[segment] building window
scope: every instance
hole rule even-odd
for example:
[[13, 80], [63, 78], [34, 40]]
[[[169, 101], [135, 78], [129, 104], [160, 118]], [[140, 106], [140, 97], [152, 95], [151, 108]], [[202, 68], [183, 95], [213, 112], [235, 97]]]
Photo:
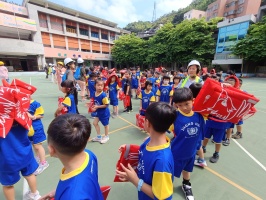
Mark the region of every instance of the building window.
[[51, 29], [61, 31], [63, 31], [63, 24], [56, 22], [50, 22], [51, 25]]
[[48, 28], [48, 25], [47, 20], [41, 19], [39, 19], [39, 21], [40, 27], [44, 28]]
[[228, 4], [226, 4], [227, 9], [228, 8], [232, 6], [235, 6], [236, 4], [236, 2], [234, 1], [232, 2], [231, 2]]
[[240, 5], [244, 3], [246, 1], [244, 0], [238, 0], [238, 5]]
[[100, 53], [100, 51], [94, 50], [93, 49], [92, 53]]
[[66, 31], [70, 33], [76, 33], [76, 27], [71, 26], [67, 25], [66, 26]]
[[108, 34], [104, 33], [101, 33], [101, 39], [108, 40]]
[[98, 38], [99, 38], [99, 33], [94, 31], [91, 31], [91, 37]]
[[239, 7], [237, 11], [237, 14], [239, 14], [243, 12], [244, 8], [243, 7]]
[[109, 54], [109, 52], [102, 52], [102, 54]]
[[80, 31], [80, 35], [89, 36], [89, 34], [88, 30], [87, 30], [80, 28], [79, 31]]
[[110, 32], [110, 40], [113, 41], [116, 39], [115, 33], [114, 32]]

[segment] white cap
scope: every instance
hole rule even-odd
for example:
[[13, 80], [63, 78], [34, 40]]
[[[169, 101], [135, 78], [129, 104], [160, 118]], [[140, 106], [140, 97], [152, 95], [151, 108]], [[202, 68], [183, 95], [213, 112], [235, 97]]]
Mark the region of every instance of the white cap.
[[51, 66], [54, 64], [50, 63], [47, 65]]
[[79, 64], [84, 63], [84, 61], [80, 56], [77, 60], [78, 65]]
[[201, 65], [200, 65], [199, 61], [195, 60], [193, 60], [188, 64], [187, 68], [188, 70], [190, 66], [195, 65], [199, 67], [199, 71], [201, 69]]
[[72, 62], [76, 62], [70, 58], [65, 58], [64, 61], [64, 63], [65, 67], [68, 63]]

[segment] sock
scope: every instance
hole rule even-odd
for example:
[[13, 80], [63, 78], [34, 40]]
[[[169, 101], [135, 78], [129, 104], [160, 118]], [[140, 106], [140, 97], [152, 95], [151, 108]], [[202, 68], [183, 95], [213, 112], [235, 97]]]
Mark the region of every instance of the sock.
[[206, 159], [202, 158], [204, 159], [201, 158], [198, 158], [199, 163], [205, 162], [203, 161]]
[[47, 162], [46, 161], [45, 159], [42, 163], [41, 161], [41, 165], [43, 165]]
[[206, 146], [202, 146], [202, 149], [205, 150], [206, 150]]
[[215, 151], [215, 154], [218, 155], [220, 155], [218, 154], [220, 153]]
[[183, 177], [183, 181], [182, 184], [183, 184], [191, 186], [190, 180], [185, 180]]

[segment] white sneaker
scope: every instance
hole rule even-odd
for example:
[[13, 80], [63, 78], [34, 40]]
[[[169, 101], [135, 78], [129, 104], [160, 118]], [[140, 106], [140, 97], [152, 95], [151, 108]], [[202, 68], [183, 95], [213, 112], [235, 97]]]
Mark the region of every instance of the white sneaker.
[[96, 137], [91, 140], [94, 142], [101, 142], [102, 140], [102, 136], [101, 138], [97, 137]]
[[36, 190], [36, 193], [31, 193], [31, 191], [29, 191], [24, 195], [24, 199], [31, 200], [39, 200], [41, 197], [38, 190], [37, 192]]
[[47, 161], [43, 164], [40, 163], [38, 168], [37, 169], [33, 174], [35, 175], [39, 175], [40, 174], [46, 169], [49, 167], [49, 163]]
[[37, 155], [35, 158], [35, 159], [39, 165], [40, 162], [40, 159]]
[[109, 139], [109, 136], [106, 136], [102, 137], [102, 139], [100, 143], [103, 144], [107, 143]]
[[198, 166], [203, 167], [203, 168], [207, 166], [206, 160], [201, 161], [203, 160], [199, 160], [199, 158], [194, 161], [194, 165]]

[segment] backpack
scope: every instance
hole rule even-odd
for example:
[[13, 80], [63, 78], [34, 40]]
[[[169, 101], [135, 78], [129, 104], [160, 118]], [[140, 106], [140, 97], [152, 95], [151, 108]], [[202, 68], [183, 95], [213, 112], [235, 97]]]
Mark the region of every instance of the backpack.
[[80, 80], [81, 76], [81, 67], [77, 67], [75, 73], [74, 72], [74, 77], [76, 80]]
[[67, 75], [68, 77], [69, 70], [66, 70], [65, 74], [62, 76], [62, 82], [66, 80], [67, 80]]

